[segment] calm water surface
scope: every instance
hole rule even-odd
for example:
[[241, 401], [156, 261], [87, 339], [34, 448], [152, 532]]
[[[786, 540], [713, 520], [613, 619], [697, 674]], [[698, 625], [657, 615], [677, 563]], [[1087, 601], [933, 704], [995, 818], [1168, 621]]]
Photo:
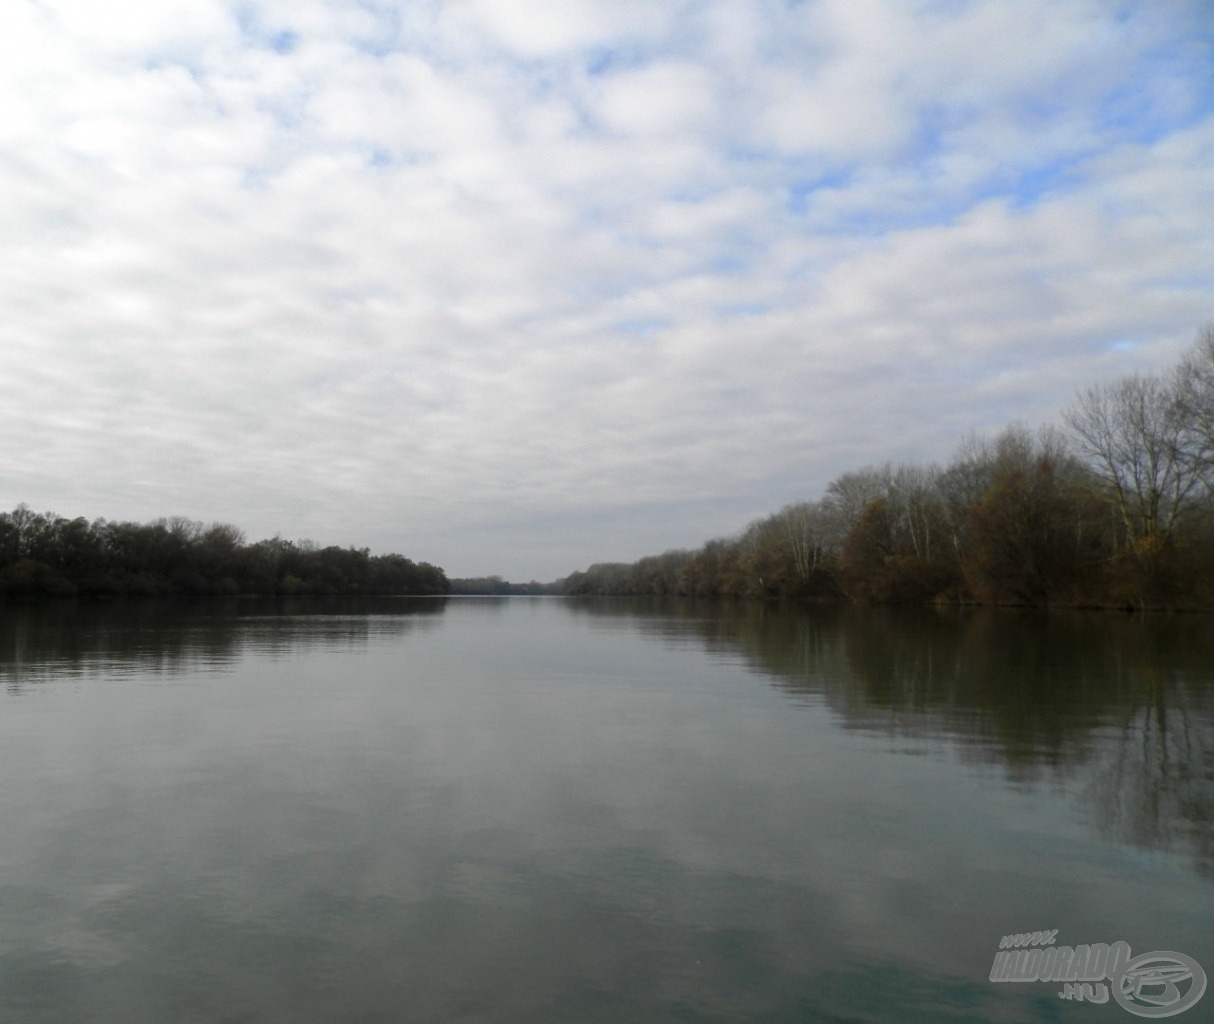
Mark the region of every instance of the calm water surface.
[[[1057, 927], [1059, 944], [1127, 941], [1135, 952], [1180, 950], [1214, 974], [1214, 624], [1209, 617], [1157, 618], [1005, 612], [871, 611], [509, 598], [0, 609], [0, 1020], [22, 1022], [420, 1022], [1135, 1021], [1122, 1007], [1059, 1000], [1059, 983], [994, 984], [987, 979], [1001, 935]], [[1214, 1020], [1214, 993], [1175, 1020]]]

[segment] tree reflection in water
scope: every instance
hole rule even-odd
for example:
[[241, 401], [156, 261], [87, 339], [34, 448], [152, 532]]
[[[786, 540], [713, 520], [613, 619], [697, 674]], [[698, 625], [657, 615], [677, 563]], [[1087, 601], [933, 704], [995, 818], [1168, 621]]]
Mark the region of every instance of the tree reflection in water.
[[1014, 784], [1032, 787], [1054, 780], [1074, 783], [1083, 796], [1079, 810], [1102, 837], [1141, 848], [1187, 856], [1202, 875], [1214, 875], [1214, 618], [1204, 615], [1155, 615], [1014, 609], [783, 607], [752, 602], [633, 601], [602, 599], [580, 605], [586, 615], [630, 618], [638, 629], [683, 644], [692, 636], [714, 652], [734, 651], [794, 700], [825, 703], [847, 728], [868, 731], [920, 749], [946, 743], [966, 760], [999, 766]]

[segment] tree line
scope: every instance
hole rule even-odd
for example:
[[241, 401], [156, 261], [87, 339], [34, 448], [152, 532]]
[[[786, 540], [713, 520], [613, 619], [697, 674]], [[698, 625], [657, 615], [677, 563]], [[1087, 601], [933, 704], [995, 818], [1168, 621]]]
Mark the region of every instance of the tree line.
[[444, 594], [450, 588], [443, 569], [396, 554], [371, 555], [368, 548], [320, 547], [309, 540], [294, 542], [277, 537], [247, 544], [242, 529], [223, 523], [207, 524], [181, 517], [161, 518], [145, 524], [63, 517], [50, 512], [36, 513], [23, 503], [11, 512], [0, 512], [0, 597], [18, 600], [41, 596], [192, 595], [259, 594], [263, 595]]
[[506, 580], [499, 574], [485, 577], [454, 578], [450, 579], [450, 593], [454, 595], [477, 596], [532, 596], [560, 594], [561, 590], [559, 583], [543, 583], [533, 580], [527, 583], [513, 583]]
[[1203, 329], [1191, 349], [1167, 373], [1134, 375], [1083, 390], [1063, 413], [1063, 428], [1011, 425], [993, 438], [966, 438], [947, 465], [885, 464], [842, 474], [815, 500], [794, 503], [753, 522], [735, 536], [712, 540], [695, 550], [674, 550], [630, 563], [600, 563], [568, 576], [562, 586], [566, 594], [728, 595], [898, 602], [948, 601], [999, 604], [1185, 608], [1214, 608], [1214, 324]]

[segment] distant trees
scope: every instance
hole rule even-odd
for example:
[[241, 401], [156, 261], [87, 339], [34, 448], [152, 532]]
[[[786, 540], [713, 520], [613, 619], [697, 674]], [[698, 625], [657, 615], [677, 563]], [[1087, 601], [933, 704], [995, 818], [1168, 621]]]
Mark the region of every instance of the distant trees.
[[[992, 438], [969, 437], [946, 466], [889, 463], [838, 476], [817, 500], [795, 502], [751, 522], [737, 535], [710, 540], [696, 550], [674, 549], [629, 563], [598, 563], [553, 584], [510, 584], [496, 576], [454, 581], [459, 593], [564, 593], [572, 595], [723, 595], [820, 600], [843, 598], [875, 602], [943, 601], [1155, 607], [1214, 607], [1214, 325], [1209, 325], [1169, 374], [1133, 376], [1083, 390], [1062, 415], [1067, 431], [1010, 426]], [[439, 594], [453, 589], [441, 569], [396, 555], [273, 538], [250, 544], [233, 525], [167, 517], [145, 524], [69, 519], [20, 506], [0, 515], [0, 595], [15, 598], [53, 594]]]
[[1063, 416], [1068, 431], [1012, 425], [993, 438], [968, 437], [946, 467], [889, 463], [845, 473], [829, 484], [820, 500], [794, 503], [751, 523], [736, 536], [711, 540], [695, 552], [679, 551], [638, 561], [595, 565], [566, 579], [567, 594], [666, 594], [818, 598], [847, 597], [868, 602], [973, 601], [986, 603], [1214, 607], [1214, 328], [1212, 324], [1169, 375], [1138, 375], [1082, 391]]
[[485, 577], [456, 578], [450, 579], [450, 593], [456, 595], [506, 596], [512, 595], [533, 596], [559, 594], [563, 592], [564, 581], [545, 583], [533, 580], [526, 583], [511, 583], [499, 575]]
[[564, 580], [563, 593], [571, 595], [602, 595], [615, 594], [660, 596], [680, 592], [684, 571], [692, 557], [690, 551], [672, 550], [659, 555], [645, 557], [634, 563], [598, 563], [581, 572], [572, 573]]
[[12, 511], [0, 513], [0, 596], [12, 599], [38, 596], [208, 594], [439, 594], [447, 592], [448, 582], [442, 570], [426, 563], [416, 563], [398, 554], [372, 556], [368, 549], [328, 547], [322, 549], [307, 541], [296, 544], [277, 537], [248, 545], [241, 529], [226, 523], [205, 524], [180, 517], [162, 518], [146, 524], [63, 518], [52, 513], [36, 513], [23, 504]]

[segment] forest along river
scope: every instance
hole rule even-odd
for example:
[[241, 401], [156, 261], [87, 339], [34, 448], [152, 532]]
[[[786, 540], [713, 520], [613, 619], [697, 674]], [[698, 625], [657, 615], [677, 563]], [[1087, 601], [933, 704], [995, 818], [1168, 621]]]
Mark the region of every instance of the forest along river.
[[[1129, 1021], [1152, 1004], [1077, 980], [992, 981], [1003, 937], [1048, 930], [1069, 958], [1124, 941], [1134, 955], [1171, 950], [1214, 974], [1214, 617], [1008, 611], [874, 610], [543, 598], [358, 600], [0, 608], [0, 1019], [16, 1021], [617, 1022], [674, 1021]], [[1213, 993], [1175, 1019], [1214, 1020]], [[1192, 999], [1193, 973], [1172, 992], [1157, 984], [1155, 999]]]

